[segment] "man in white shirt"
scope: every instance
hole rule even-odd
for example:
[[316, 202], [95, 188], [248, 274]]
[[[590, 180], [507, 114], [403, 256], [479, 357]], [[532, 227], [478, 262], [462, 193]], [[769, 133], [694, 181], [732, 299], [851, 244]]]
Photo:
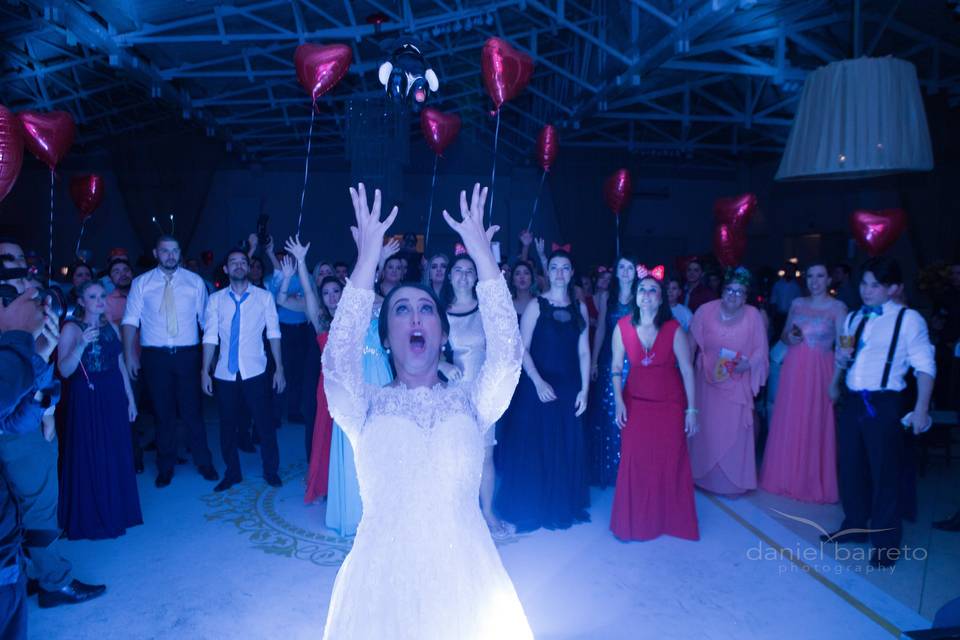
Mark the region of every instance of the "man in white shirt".
[[[281, 335], [274, 297], [267, 291], [249, 283], [249, 260], [244, 250], [236, 249], [228, 253], [224, 270], [230, 281], [230, 286], [211, 295], [207, 306], [203, 340], [202, 388], [207, 395], [216, 395], [220, 416], [220, 439], [222, 456], [226, 465], [223, 480], [214, 488], [216, 492], [224, 491], [243, 480], [237, 450], [238, 430], [244, 414], [243, 407], [252, 415], [259, 439], [264, 478], [272, 487], [282, 486], [278, 473], [278, 447], [272, 411], [270, 389], [267, 379], [267, 359], [262, 339], [265, 330], [276, 367], [272, 382], [273, 389], [282, 394], [285, 384], [281, 353]], [[220, 345], [219, 356], [212, 380], [210, 372], [216, 349]]]
[[[122, 322], [122, 333], [127, 366], [132, 380], [139, 379], [142, 358], [144, 375], [155, 412], [158, 474], [155, 483], [159, 489], [170, 484], [177, 458], [176, 420], [177, 410], [189, 433], [191, 453], [201, 475], [210, 482], [220, 478], [213, 466], [205, 429], [201, 416], [200, 393], [197, 382], [200, 359], [198, 323], [202, 325], [207, 299], [206, 286], [200, 277], [180, 267], [181, 253], [178, 241], [171, 236], [163, 235], [158, 238], [154, 252], [159, 266], [135, 278], [131, 285]], [[135, 342], [139, 326], [142, 354], [136, 353]]]
[[848, 315], [844, 327], [844, 335], [852, 336], [851, 345], [837, 350], [837, 377], [844, 376], [847, 393], [839, 409], [837, 442], [840, 495], [845, 517], [838, 531], [821, 539], [838, 543], [867, 541], [867, 533], [843, 533], [847, 530], [871, 528], [870, 539], [873, 546], [870, 562], [875, 567], [891, 567], [901, 555], [901, 523], [900, 482], [904, 462], [903, 418], [908, 409], [904, 404], [905, 376], [910, 368], [914, 369], [917, 381], [917, 399], [905, 422], [916, 435], [928, 429], [929, 404], [936, 372], [933, 347], [929, 339], [926, 323], [920, 314], [893, 300], [903, 282], [899, 264], [891, 258], [879, 257], [868, 260], [862, 268], [860, 293], [864, 306]]

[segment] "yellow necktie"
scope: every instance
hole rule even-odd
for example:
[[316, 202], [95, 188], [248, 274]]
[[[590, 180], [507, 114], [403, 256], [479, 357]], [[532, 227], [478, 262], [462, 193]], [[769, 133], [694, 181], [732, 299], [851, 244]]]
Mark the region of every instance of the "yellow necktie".
[[178, 333], [178, 324], [172, 281], [172, 277], [166, 276], [165, 279], [166, 280], [163, 294], [162, 305], [166, 321], [167, 333], [169, 337], [175, 337]]

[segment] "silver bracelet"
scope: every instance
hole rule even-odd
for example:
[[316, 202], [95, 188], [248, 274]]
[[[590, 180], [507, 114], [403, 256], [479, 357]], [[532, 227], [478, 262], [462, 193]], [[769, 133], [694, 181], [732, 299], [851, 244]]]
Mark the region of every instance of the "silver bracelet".
[[688, 408], [685, 410], [685, 414], [697, 414], [700, 412], [695, 408]]

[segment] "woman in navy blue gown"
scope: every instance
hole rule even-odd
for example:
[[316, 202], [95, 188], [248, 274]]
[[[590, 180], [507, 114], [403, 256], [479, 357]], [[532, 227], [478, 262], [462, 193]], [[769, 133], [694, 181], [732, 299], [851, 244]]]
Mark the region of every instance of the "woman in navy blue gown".
[[522, 375], [510, 407], [501, 424], [500, 455], [501, 484], [495, 500], [495, 509], [501, 518], [515, 525], [518, 532], [531, 531], [539, 528], [562, 529], [588, 520], [589, 494], [585, 468], [582, 415], [586, 408], [590, 361], [587, 332], [588, 325], [586, 305], [577, 302], [572, 290], [573, 269], [569, 253], [555, 250], [548, 261], [549, 290], [529, 304], [521, 318], [521, 333], [525, 348]]
[[[602, 487], [614, 486], [617, 479], [621, 446], [620, 428], [617, 423], [612, 373], [612, 358], [611, 339], [614, 329], [621, 318], [632, 314], [635, 307], [636, 261], [628, 257], [620, 257], [616, 263], [614, 278], [608, 291], [601, 292], [597, 299], [599, 313], [596, 332], [592, 347], [591, 377], [593, 381], [590, 398], [590, 410], [586, 416], [588, 480], [590, 484]], [[622, 380], [626, 380], [629, 364], [625, 359]]]
[[117, 328], [102, 315], [106, 307], [106, 293], [98, 281], [83, 284], [78, 292], [78, 310], [82, 319], [72, 319], [64, 325], [59, 346], [59, 371], [68, 383], [66, 418], [59, 501], [59, 524], [69, 539], [101, 539], [119, 537], [128, 527], [143, 524], [135, 475], [130, 424], [136, 419], [137, 411], [122, 355], [122, 346]]

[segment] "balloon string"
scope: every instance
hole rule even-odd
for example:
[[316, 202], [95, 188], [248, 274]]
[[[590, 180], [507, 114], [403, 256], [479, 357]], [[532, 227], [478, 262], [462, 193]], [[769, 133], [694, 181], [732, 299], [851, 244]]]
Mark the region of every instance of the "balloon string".
[[489, 200], [490, 204], [488, 220], [488, 226], [492, 225], [492, 220], [494, 197], [493, 199], [494, 193], [496, 169], [497, 152], [499, 135], [501, 110], [498, 107], [497, 114], [497, 118], [494, 141], [493, 156], [493, 165], [492, 169], [489, 193]]
[[55, 178], [54, 171], [51, 167], [50, 174], [50, 197], [49, 220], [49, 248], [48, 271], [48, 279], [52, 281], [53, 277], [53, 264], [54, 230], [54, 182]]
[[527, 229], [528, 233], [531, 230], [533, 221], [536, 213], [538, 209], [538, 205], [542, 190], [545, 178], [546, 173], [545, 169], [542, 173], [541, 178], [538, 189], [537, 195], [535, 199], [531, 216], [528, 225]]
[[426, 227], [424, 248], [425, 254], [429, 245], [432, 215], [434, 200], [434, 193], [438, 170], [438, 165], [439, 155], [436, 155], [433, 169], [433, 173], [431, 187], [427, 222]]
[[83, 238], [85, 227], [88, 217], [84, 217], [83, 221], [82, 221], [80, 233], [76, 244], [75, 253], [76, 256], [79, 257], [79, 250], [82, 238]]
[[299, 235], [302, 223], [303, 208], [308, 179], [309, 162], [312, 144], [312, 131], [314, 123], [316, 109], [311, 108], [311, 116], [308, 134], [308, 139], [305, 162], [303, 189], [301, 193], [299, 213], [297, 229], [297, 235]]
[[616, 222], [616, 255], [619, 256], [621, 255], [620, 250], [620, 231], [619, 214], [617, 214], [615, 218]]

